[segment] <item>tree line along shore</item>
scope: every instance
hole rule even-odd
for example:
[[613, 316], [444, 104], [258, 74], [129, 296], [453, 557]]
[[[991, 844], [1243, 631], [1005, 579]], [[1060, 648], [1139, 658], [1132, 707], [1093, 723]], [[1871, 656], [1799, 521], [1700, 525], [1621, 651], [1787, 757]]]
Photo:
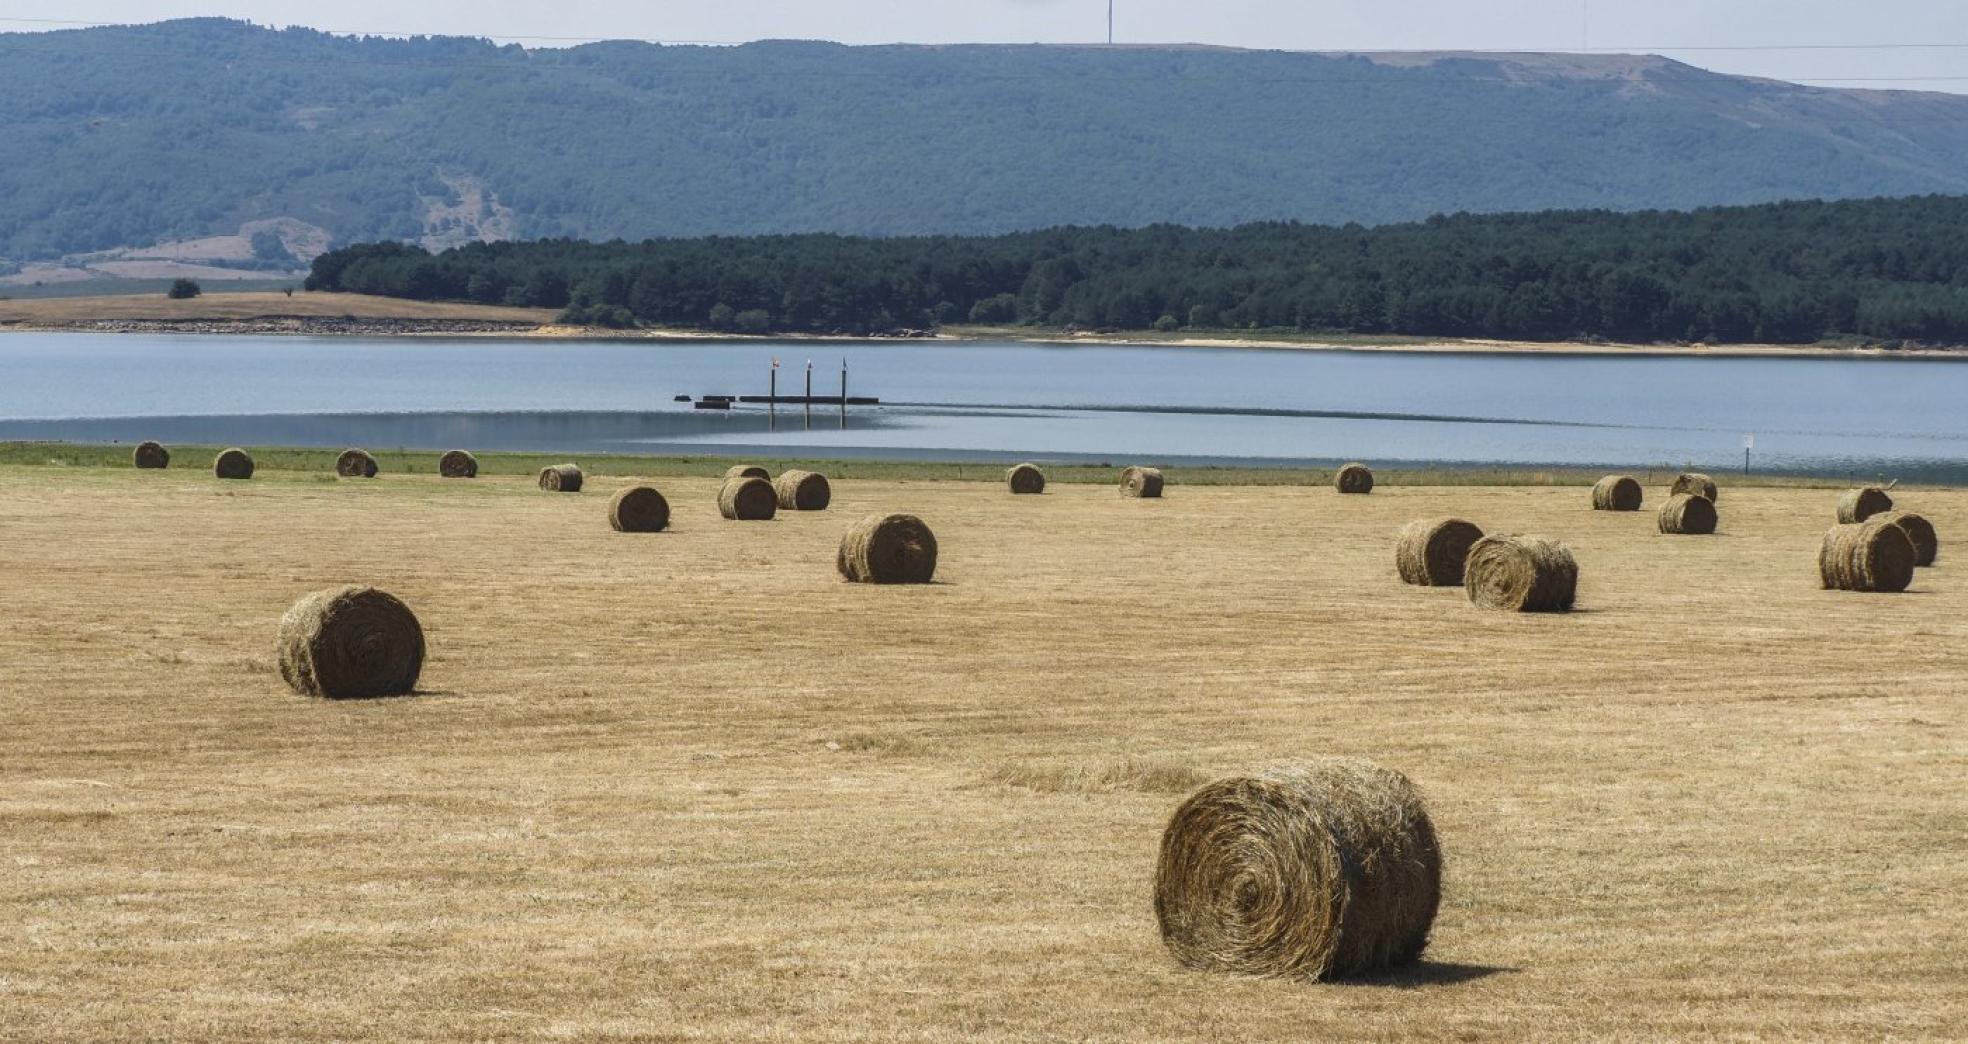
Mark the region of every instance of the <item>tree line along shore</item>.
[[1277, 331], [1296, 335], [1398, 336], [1550, 342], [1839, 344], [1893, 349], [1968, 343], [1968, 244], [1950, 231], [1968, 225], [1968, 197], [1928, 197], [1620, 214], [1598, 211], [1452, 216], [1375, 228], [1266, 223], [1231, 228], [1065, 228], [997, 236], [885, 238], [802, 235], [652, 240], [638, 243], [553, 240], [472, 244], [436, 254], [395, 241], [350, 245], [315, 258], [307, 289], [551, 310], [566, 324], [622, 328], [652, 327], [759, 335], [926, 332], [957, 324], [1084, 331]]

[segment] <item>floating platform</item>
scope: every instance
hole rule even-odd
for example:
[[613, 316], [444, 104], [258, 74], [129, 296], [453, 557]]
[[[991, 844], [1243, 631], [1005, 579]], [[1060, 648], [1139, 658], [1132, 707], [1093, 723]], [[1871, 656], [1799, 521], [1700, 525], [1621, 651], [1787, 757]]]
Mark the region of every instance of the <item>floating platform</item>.
[[880, 400], [875, 397], [812, 396], [798, 395], [757, 395], [755, 396], [740, 396], [737, 401], [747, 404], [837, 406], [872, 406], [880, 404]]

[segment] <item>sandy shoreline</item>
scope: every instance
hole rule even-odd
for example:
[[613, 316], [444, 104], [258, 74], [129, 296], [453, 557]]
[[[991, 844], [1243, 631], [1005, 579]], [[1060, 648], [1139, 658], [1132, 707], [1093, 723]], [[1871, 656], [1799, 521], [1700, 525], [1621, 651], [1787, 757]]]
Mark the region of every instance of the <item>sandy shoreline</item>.
[[905, 340], [947, 343], [1006, 343], [1071, 346], [1438, 354], [1508, 354], [1658, 358], [1910, 358], [1968, 360], [1968, 348], [1908, 348], [1896, 350], [1772, 344], [1680, 345], [1486, 340], [1387, 340], [1304, 337], [1161, 336], [1137, 333], [1073, 333], [959, 326], [930, 336], [884, 338], [843, 335], [781, 334], [764, 336], [675, 328], [629, 331], [561, 325], [551, 310], [412, 301], [341, 294], [218, 293], [188, 301], [132, 296], [0, 300], [0, 333], [134, 333], [200, 335], [416, 337], [477, 337], [552, 340], [625, 340], [685, 343], [716, 341], [859, 342], [873, 340]]

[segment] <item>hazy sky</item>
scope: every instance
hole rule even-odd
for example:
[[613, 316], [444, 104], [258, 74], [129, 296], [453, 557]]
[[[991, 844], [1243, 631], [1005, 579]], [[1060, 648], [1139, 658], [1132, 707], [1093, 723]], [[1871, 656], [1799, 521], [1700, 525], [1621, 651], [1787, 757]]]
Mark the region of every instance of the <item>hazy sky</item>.
[[[1466, 0], [1117, 0], [1116, 41], [1126, 43], [1190, 42], [1307, 50], [1446, 49], [1574, 50], [1584, 48], [1652, 51], [1719, 70], [1830, 84], [1968, 92], [1968, 2], [1959, 0]], [[221, 15], [277, 25], [296, 24], [341, 31], [567, 38], [623, 37], [653, 40], [735, 42], [766, 38], [826, 39], [854, 43], [909, 42], [1094, 42], [1104, 40], [1107, 0], [590, 0], [514, 3], [497, 0], [343, 0], [331, 7], [298, 0], [31, 0], [0, 6], [0, 29], [53, 28], [29, 19], [100, 22], [139, 22], [197, 15]]]

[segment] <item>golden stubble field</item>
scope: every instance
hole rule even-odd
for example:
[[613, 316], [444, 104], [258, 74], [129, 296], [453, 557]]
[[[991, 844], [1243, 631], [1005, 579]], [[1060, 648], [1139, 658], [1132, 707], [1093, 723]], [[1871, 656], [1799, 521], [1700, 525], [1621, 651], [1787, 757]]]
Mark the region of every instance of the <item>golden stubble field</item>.
[[[25, 1040], [660, 1039], [1565, 1039], [1951, 1037], [1968, 1025], [1967, 579], [1949, 537], [1968, 533], [1968, 493], [1901, 492], [1942, 530], [1942, 561], [1899, 597], [1818, 591], [1814, 555], [1837, 492], [1724, 488], [1720, 537], [1660, 537], [1651, 516], [1592, 513], [1584, 489], [1388, 488], [1346, 499], [1329, 490], [1173, 487], [1161, 503], [1071, 485], [1028, 499], [982, 483], [836, 483], [834, 510], [757, 525], [718, 520], [711, 480], [659, 479], [677, 512], [673, 533], [630, 537], [606, 528], [607, 478], [577, 497], [541, 494], [521, 479], [342, 482], [289, 474], [224, 485], [201, 471], [0, 469], [0, 910], [0, 1037]], [[1187, 788], [1214, 775], [1324, 753], [1366, 756], [1409, 773], [1427, 793], [1450, 865], [1428, 963], [1384, 980], [1338, 985], [1236, 980], [1180, 970], [1160, 946], [1148, 898], [1159, 832]], [[419, 698], [339, 705], [290, 695], [272, 668], [276, 619], [302, 593], [340, 582], [374, 582], [420, 613], [432, 647]], [[1450, 513], [1569, 541], [1582, 565], [1580, 612], [1559, 618], [1486, 614], [1455, 591], [1406, 588], [1393, 575], [1392, 533], [1409, 518]], [[912, 590], [843, 585], [831, 562], [844, 526], [877, 509], [920, 513], [943, 545], [938, 585]]]

